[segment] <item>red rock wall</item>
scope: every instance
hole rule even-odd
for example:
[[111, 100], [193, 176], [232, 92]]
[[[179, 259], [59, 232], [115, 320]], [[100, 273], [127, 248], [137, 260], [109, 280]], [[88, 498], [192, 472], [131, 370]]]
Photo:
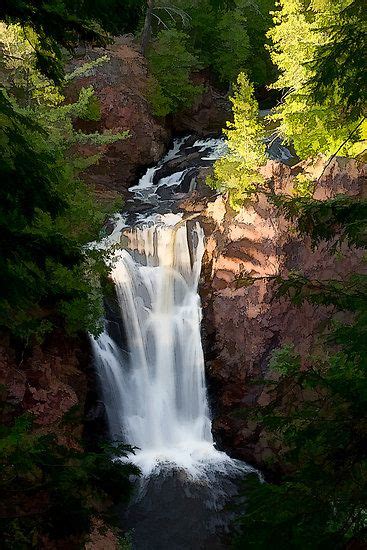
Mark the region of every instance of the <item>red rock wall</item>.
[[[84, 407], [88, 384], [86, 370], [89, 360], [89, 352], [87, 340], [67, 337], [64, 333], [55, 333], [48, 337], [42, 346], [36, 346], [29, 352], [19, 356], [10, 345], [8, 340], [4, 337], [0, 342], [0, 386], [2, 386], [2, 401], [10, 404], [9, 418], [1, 419], [6, 422], [10, 421], [13, 414], [31, 413], [34, 419], [35, 428], [44, 433], [52, 432], [57, 434], [60, 443], [72, 447], [78, 446], [78, 442], [81, 438], [83, 429]], [[75, 407], [75, 416], [70, 424], [64, 423], [66, 413], [70, 412]]]
[[[68, 90], [68, 99], [75, 99], [81, 87], [93, 86], [101, 107], [101, 120], [97, 122], [79, 122], [78, 127], [87, 132], [110, 130], [114, 132], [130, 131], [130, 138], [98, 149], [104, 154], [98, 164], [91, 167], [86, 174], [86, 180], [96, 188], [102, 195], [109, 191], [126, 192], [127, 188], [133, 184], [143, 168], [158, 161], [164, 153], [170, 138], [170, 133], [153, 116], [146, 98], [149, 76], [145, 58], [140, 53], [132, 38], [122, 37], [106, 49], [89, 48], [74, 59], [69, 68], [73, 70], [92, 60], [108, 55], [109, 60], [94, 69], [87, 75], [73, 81]], [[82, 147], [80, 152], [93, 154], [97, 151], [95, 147]]]
[[[268, 397], [262, 386], [253, 382], [266, 376], [269, 357], [273, 349], [288, 343], [294, 344], [305, 359], [316, 344], [320, 324], [330, 318], [331, 310], [325, 307], [316, 307], [306, 304], [297, 309], [286, 299], [274, 299], [275, 284], [265, 277], [279, 274], [285, 277], [290, 270], [298, 270], [310, 277], [322, 279], [342, 277], [349, 273], [362, 269], [361, 252], [342, 249], [342, 255], [330, 255], [328, 244], [322, 243], [313, 251], [308, 239], [297, 239], [290, 225], [262, 195], [258, 200], [246, 206], [237, 214], [227, 211], [224, 200], [220, 197], [208, 205], [201, 217], [207, 237], [206, 255], [204, 261], [204, 284], [202, 290], [205, 335], [208, 372], [217, 399], [214, 429], [219, 441], [247, 460], [262, 464], [265, 457], [277, 450], [269, 448], [266, 437], [255, 423], [248, 423], [232, 414], [257, 402], [265, 404]], [[322, 178], [315, 194], [321, 200], [340, 192], [354, 195], [362, 193], [366, 182], [367, 166], [360, 167], [353, 160], [346, 163], [341, 159], [333, 163]], [[269, 162], [266, 168], [267, 176], [272, 178], [276, 188], [289, 192], [292, 186], [292, 179], [299, 169]], [[243, 286], [238, 279], [243, 275], [261, 279], [249, 286]]]

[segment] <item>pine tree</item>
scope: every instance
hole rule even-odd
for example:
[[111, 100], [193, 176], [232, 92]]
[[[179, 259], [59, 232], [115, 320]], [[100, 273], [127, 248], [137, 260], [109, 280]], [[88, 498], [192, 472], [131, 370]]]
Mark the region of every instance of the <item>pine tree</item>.
[[196, 97], [202, 92], [202, 86], [193, 84], [190, 79], [192, 72], [200, 68], [201, 66], [197, 57], [189, 51], [188, 44], [189, 40], [189, 36], [182, 32], [175, 29], [168, 29], [160, 32], [156, 40], [152, 45], [150, 50], [148, 56], [153, 77], [149, 96], [154, 112], [158, 116], [165, 116], [170, 113], [178, 111], [191, 106]]
[[110, 133], [86, 135], [75, 131], [73, 125], [75, 118], [89, 119], [98, 116], [93, 88], [82, 89], [77, 102], [65, 104], [61, 88], [38, 69], [37, 54], [28, 40], [29, 32], [17, 25], [0, 24], [0, 48], [3, 52], [0, 97], [0, 110], [1, 116], [0, 141], [2, 148], [0, 163], [0, 248], [2, 261], [0, 265], [0, 330], [8, 331], [23, 345], [32, 343], [35, 338], [39, 340], [56, 325], [63, 324], [68, 331], [90, 330], [94, 333], [99, 332], [102, 309], [102, 297], [97, 281], [105, 272], [101, 256], [83, 248], [84, 244], [96, 236], [107, 214], [94, 201], [91, 193], [79, 178], [79, 173], [99, 158], [80, 159], [71, 154], [71, 148], [77, 143], [109, 144], [126, 137], [126, 133], [115, 135]]
[[264, 129], [259, 119], [259, 112], [258, 105], [254, 97], [253, 87], [245, 73], [240, 73], [231, 98], [233, 117], [233, 122], [227, 122], [227, 128], [223, 131], [227, 139], [228, 153], [216, 162], [214, 168], [214, 179], [208, 181], [210, 185], [228, 193], [231, 206], [237, 209], [251, 192], [255, 191], [258, 185], [264, 181], [259, 172], [259, 167], [265, 163]]

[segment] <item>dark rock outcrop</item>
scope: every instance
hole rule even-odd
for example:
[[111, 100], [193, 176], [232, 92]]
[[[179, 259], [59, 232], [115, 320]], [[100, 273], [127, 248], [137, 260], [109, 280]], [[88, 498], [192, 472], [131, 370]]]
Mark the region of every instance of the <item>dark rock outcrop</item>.
[[231, 109], [227, 94], [219, 91], [210, 83], [210, 76], [204, 72], [193, 76], [194, 83], [202, 85], [204, 90], [203, 94], [197, 97], [196, 101], [192, 107], [172, 116], [169, 123], [174, 133], [193, 133], [202, 137], [217, 136], [226, 125], [226, 121], [231, 117]]

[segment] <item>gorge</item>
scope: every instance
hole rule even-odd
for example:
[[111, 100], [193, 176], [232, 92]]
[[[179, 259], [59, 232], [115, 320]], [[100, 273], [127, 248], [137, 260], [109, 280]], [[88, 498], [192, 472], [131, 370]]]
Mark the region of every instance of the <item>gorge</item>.
[[174, 0], [158, 3], [154, 0], [4, 1], [0, 17], [0, 544], [6, 550], [361, 550], [366, 547], [367, 269], [366, 59], [367, 33], [364, 0]]
[[[310, 272], [324, 273], [335, 268], [334, 260], [322, 247], [313, 252], [309, 243], [289, 238], [288, 224], [263, 197], [236, 213], [227, 209], [222, 199], [199, 182], [202, 175], [225, 150], [222, 139], [198, 139], [187, 136], [176, 140], [172, 148], [154, 168], [149, 168], [131, 192], [133, 197], [101, 245], [114, 248], [112, 277], [116, 286], [116, 301], [112, 317], [107, 316], [104, 333], [93, 344], [102, 399], [105, 404], [111, 438], [138, 447], [131, 459], [142, 471], [142, 479], [136, 483], [136, 495], [122, 523], [132, 531], [133, 548], [219, 548], [232, 514], [225, 513], [225, 504], [235, 498], [239, 481], [254, 468], [230, 457], [221, 450], [263, 468], [269, 458], [283, 451], [270, 442], [267, 433], [252, 421], [247, 423], [232, 413], [266, 402], [271, 397], [259, 379], [268, 377], [264, 366], [273, 349], [291, 338], [293, 343], [311, 346], [320, 322], [329, 315], [329, 308], [304, 307], [302, 314], [287, 300], [273, 302], [273, 277], [286, 272], [297, 257]], [[359, 192], [365, 174], [355, 165], [336, 162], [320, 183], [319, 194]], [[299, 170], [269, 159], [266, 170], [276, 186], [285, 190]], [[213, 413], [208, 406], [201, 335], [201, 308], [197, 292], [198, 284], [203, 301], [206, 374], [210, 382]], [[360, 269], [361, 256], [357, 253], [341, 259], [338, 268], [342, 272]], [[289, 151], [277, 143], [267, 154], [290, 161]], [[241, 285], [241, 279], [247, 274], [260, 279], [250, 286]], [[304, 327], [307, 319], [308, 341], [303, 336], [299, 322]], [[217, 444], [213, 443], [211, 419]]]

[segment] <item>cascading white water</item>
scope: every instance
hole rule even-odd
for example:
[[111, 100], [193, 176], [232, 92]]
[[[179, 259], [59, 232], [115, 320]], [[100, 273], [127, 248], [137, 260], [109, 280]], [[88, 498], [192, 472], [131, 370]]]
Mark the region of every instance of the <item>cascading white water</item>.
[[[212, 434], [205, 380], [204, 361], [201, 339], [201, 308], [198, 289], [204, 245], [204, 232], [197, 222], [185, 222], [181, 214], [155, 214], [142, 219], [132, 227], [127, 227], [122, 216], [117, 219], [117, 226], [111, 236], [94, 245], [103, 249], [116, 245], [112, 274], [126, 338], [124, 342], [113, 340], [107, 320], [103, 334], [92, 342], [108, 417], [111, 438], [129, 443], [137, 448], [135, 455], [130, 455], [128, 459], [139, 466], [144, 475], [174, 468], [184, 469], [189, 477], [205, 479], [218, 487], [217, 496], [223, 493], [219, 481], [225, 476], [251, 471], [250, 467], [215, 449]], [[181, 182], [187, 170], [163, 178], [154, 186], [153, 177], [158, 168], [151, 168], [133, 190], [135, 197], [149, 198], [154, 195], [160, 185], [176, 188]], [[222, 147], [222, 139], [193, 144], [201, 153], [213, 155]], [[186, 138], [175, 144], [163, 161], [175, 159]]]
[[124, 426], [127, 439], [142, 449], [147, 449], [158, 452], [202, 441], [212, 442], [204, 376], [204, 365], [200, 334], [201, 313], [197, 289], [203, 251], [203, 233], [198, 224], [192, 231], [192, 237], [196, 242], [192, 249], [192, 261], [190, 254], [186, 224], [177, 226], [155, 225], [132, 229], [128, 234], [129, 246], [135, 253], [123, 251], [113, 273], [122, 314], [125, 322], [130, 363], [130, 369], [125, 373], [121, 398]]
[[200, 300], [197, 291], [204, 248], [203, 231], [198, 223], [188, 226], [179, 215], [165, 214], [134, 228], [125, 229], [123, 239], [127, 242], [126, 249], [116, 251], [116, 259], [112, 273], [126, 334], [126, 354], [106, 331], [93, 343], [104, 394], [112, 438], [123, 440], [138, 448], [136, 455], [129, 457], [147, 474], [168, 463], [183, 468], [194, 476], [200, 475], [209, 466], [221, 469], [230, 462], [229, 456], [214, 449], [206, 390], [203, 353], [200, 334], [201, 312]]

